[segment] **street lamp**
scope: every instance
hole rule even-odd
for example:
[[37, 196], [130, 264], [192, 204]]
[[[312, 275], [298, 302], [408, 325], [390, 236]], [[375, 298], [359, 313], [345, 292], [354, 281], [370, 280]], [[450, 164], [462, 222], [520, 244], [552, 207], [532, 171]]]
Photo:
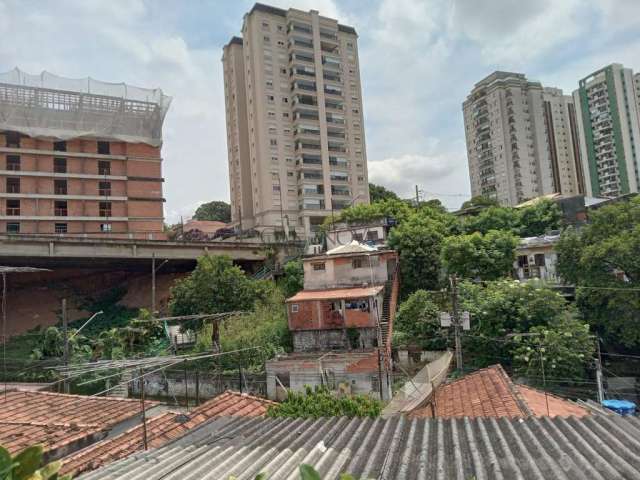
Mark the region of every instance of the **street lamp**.
[[79, 334], [82, 329], [86, 326], [96, 317], [104, 313], [103, 311], [99, 311], [94, 314], [77, 330], [69, 337], [68, 341], [69, 341], [74, 338], [77, 334]]

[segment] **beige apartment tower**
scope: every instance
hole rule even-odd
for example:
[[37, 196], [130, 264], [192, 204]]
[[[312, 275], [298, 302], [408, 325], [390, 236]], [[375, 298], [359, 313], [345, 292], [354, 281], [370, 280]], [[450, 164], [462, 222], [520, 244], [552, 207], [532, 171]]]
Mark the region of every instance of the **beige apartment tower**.
[[481, 195], [497, 199], [501, 205], [513, 206], [532, 198], [551, 193], [573, 195], [581, 192], [579, 150], [575, 132], [575, 112], [571, 97], [563, 95], [561, 90], [543, 87], [539, 82], [529, 81], [524, 74], [509, 72], [496, 71], [476, 84], [463, 105], [466, 140], [472, 196]]
[[356, 31], [351, 27], [341, 25], [335, 20], [323, 17], [316, 11], [285, 10], [256, 3], [244, 19], [241, 38], [233, 37], [223, 50], [227, 135], [232, 221], [243, 230], [251, 228], [301, 237], [312, 237], [327, 216], [351, 205], [369, 202], [368, 179]]

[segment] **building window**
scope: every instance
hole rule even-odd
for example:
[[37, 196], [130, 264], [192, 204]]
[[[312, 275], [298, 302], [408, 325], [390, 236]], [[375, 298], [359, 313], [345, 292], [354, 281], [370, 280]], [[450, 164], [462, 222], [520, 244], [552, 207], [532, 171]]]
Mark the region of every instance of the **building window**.
[[5, 132], [6, 144], [7, 148], [20, 148], [20, 134], [17, 132]]
[[358, 257], [353, 259], [352, 260], [352, 268], [355, 269], [364, 268], [365, 266], [364, 257]]
[[108, 161], [98, 161], [98, 174], [101, 175], [110, 175], [111, 173], [110, 166], [110, 162]]
[[270, 139], [270, 145], [273, 146], [277, 146], [277, 140], [275, 139]]
[[373, 241], [377, 241], [379, 237], [378, 236], [378, 231], [374, 230], [372, 231], [368, 231], [366, 235], [367, 240]]
[[55, 201], [54, 204], [54, 215], [57, 216], [62, 216], [66, 217], [68, 215], [67, 202], [68, 201]]
[[66, 158], [54, 158], [54, 165], [53, 167], [54, 173], [66, 173], [67, 171], [67, 162]]
[[56, 151], [66, 152], [67, 150], [67, 142], [65, 141], [57, 141], [59, 142], [54, 142], [53, 146], [53, 150]]
[[321, 263], [313, 263], [312, 266], [314, 271], [324, 271], [325, 269], [325, 263], [323, 262], [319, 262]]
[[110, 154], [110, 143], [106, 141], [98, 141], [97, 144], [97, 153], [106, 155]]
[[293, 313], [297, 313], [299, 310], [299, 305], [297, 304], [292, 304], [291, 307], [291, 312]]
[[14, 222], [10, 222], [6, 224], [6, 233], [11, 234], [16, 234], [20, 233], [20, 223]]
[[112, 214], [111, 206], [111, 202], [99, 202], [99, 216], [102, 217], [110, 217]]
[[6, 202], [6, 215], [9, 216], [20, 216], [20, 200], [16, 200], [8, 199]]
[[67, 223], [55, 223], [54, 229], [55, 233], [67, 233]]
[[536, 266], [541, 267], [545, 266], [545, 255], [543, 254], [535, 254], [534, 256], [535, 264]]
[[67, 181], [65, 180], [54, 180], [54, 193], [57, 195], [67, 195]]
[[16, 155], [7, 155], [6, 160], [6, 169], [12, 171], [20, 171], [21, 169], [21, 163], [20, 156]]
[[111, 183], [109, 182], [99, 182], [99, 195], [104, 196], [111, 196]]
[[108, 223], [102, 223], [100, 226], [100, 231], [103, 232], [111, 232], [112, 230], [112, 224]]
[[6, 183], [6, 192], [9, 193], [20, 193], [20, 178], [7, 178]]

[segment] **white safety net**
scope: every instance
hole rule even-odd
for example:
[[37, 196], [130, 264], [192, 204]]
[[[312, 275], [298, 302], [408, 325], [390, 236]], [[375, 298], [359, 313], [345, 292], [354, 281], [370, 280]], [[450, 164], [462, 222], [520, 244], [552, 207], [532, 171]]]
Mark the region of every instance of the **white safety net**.
[[45, 137], [66, 140], [83, 137], [139, 143], [160, 146], [162, 142], [162, 125], [172, 98], [164, 95], [161, 89], [146, 89], [119, 83], [106, 83], [89, 78], [81, 79], [68, 79], [44, 72], [39, 75], [27, 74], [17, 69], [0, 74], [0, 130], [16, 131], [32, 137]]

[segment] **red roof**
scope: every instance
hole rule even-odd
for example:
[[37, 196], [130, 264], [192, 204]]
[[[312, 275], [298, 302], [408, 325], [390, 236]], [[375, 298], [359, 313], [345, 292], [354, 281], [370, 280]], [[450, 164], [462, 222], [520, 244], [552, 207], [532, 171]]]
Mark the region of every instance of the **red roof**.
[[[43, 444], [45, 451], [54, 450], [75, 442], [90, 441], [92, 436], [103, 431], [109, 430], [116, 425], [140, 413], [140, 404], [138, 400], [70, 395], [36, 391], [9, 391], [5, 394], [0, 392], [0, 443], [13, 454], [35, 443]], [[147, 402], [150, 407], [158, 402]]]
[[369, 287], [358, 287], [322, 290], [303, 290], [285, 301], [290, 302], [298, 302], [314, 300], [348, 299], [353, 298], [364, 298], [374, 296], [381, 292], [384, 287], [382, 286], [373, 286]]
[[[446, 418], [467, 417], [471, 418], [482, 417], [510, 417], [547, 416], [545, 393], [531, 388], [514, 384], [501, 365], [494, 365], [467, 375], [450, 383], [439, 386], [435, 392], [435, 399], [433, 403], [415, 410], [410, 415], [414, 417], [437, 417]], [[587, 410], [559, 397], [547, 394], [549, 400], [549, 416], [583, 416], [588, 415]]]
[[[223, 416], [241, 416], [252, 417], [265, 415], [269, 406], [275, 403], [265, 399], [245, 394], [228, 391], [195, 408], [188, 413], [167, 412], [146, 421], [148, 448], [157, 448], [174, 439], [180, 437], [193, 428], [213, 418]], [[94, 444], [63, 459], [62, 474], [71, 473], [75, 475], [95, 469], [120, 459], [125, 458], [137, 451], [143, 450], [143, 426], [140, 424], [119, 435]]]

